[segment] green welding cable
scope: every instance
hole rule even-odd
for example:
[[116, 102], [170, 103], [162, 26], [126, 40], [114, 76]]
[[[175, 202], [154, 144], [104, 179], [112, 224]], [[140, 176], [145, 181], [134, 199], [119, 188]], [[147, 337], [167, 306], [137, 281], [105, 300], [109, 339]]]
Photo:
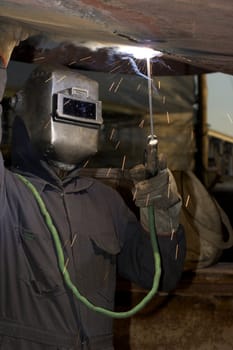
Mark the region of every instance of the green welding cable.
[[153, 297], [157, 293], [161, 274], [161, 264], [156, 232], [154, 212], [153, 206], [148, 206], [148, 211], [150, 231], [150, 235], [151, 241], [154, 257], [155, 267], [155, 271], [152, 288], [144, 298], [136, 305], [131, 309], [127, 311], [119, 312], [115, 312], [95, 305], [90, 302], [87, 298], [80, 294], [79, 290], [77, 288], [72, 282], [68, 271], [65, 265], [64, 256], [61, 242], [57, 230], [52, 221], [52, 219], [40, 195], [34, 186], [30, 181], [20, 174], [16, 174], [21, 181], [30, 189], [37, 202], [41, 212], [52, 236], [54, 243], [55, 248], [57, 255], [59, 268], [63, 276], [65, 282], [68, 287], [73, 293], [75, 297], [93, 311], [98, 312], [110, 317], [119, 319], [124, 318], [131, 317], [143, 308]]

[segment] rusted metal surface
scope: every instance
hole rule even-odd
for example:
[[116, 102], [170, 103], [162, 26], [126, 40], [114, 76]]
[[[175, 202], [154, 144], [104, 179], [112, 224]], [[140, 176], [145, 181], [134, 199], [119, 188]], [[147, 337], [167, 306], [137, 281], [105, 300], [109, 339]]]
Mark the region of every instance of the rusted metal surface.
[[233, 70], [233, 49], [231, 44], [233, 29], [232, 0], [215, 0], [209, 1], [191, 0], [148, 0], [144, 1], [120, 0], [89, 0], [77, 1], [71, 0], [61, 1], [53, 0], [49, 1], [45, 0], [2, 0], [0, 4], [0, 11], [1, 23], [5, 21], [13, 23], [18, 22], [30, 31], [30, 36], [42, 36], [49, 39], [45, 46], [47, 45], [47, 51], [51, 51], [60, 44], [66, 42], [70, 43], [76, 47], [88, 47], [97, 48], [101, 46], [107, 48], [123, 44], [127, 45], [148, 46], [157, 50], [161, 50], [167, 58], [190, 65], [213, 71], [219, 71], [232, 74]]

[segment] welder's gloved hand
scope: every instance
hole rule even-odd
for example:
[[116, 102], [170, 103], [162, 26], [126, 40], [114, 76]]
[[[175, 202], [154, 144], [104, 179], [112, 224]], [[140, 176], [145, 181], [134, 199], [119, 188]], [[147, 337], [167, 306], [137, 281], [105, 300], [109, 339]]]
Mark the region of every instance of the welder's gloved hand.
[[[1, 32], [0, 41], [0, 56], [2, 63], [2, 65], [6, 68], [8, 65], [13, 49], [22, 41], [28, 38], [29, 34], [29, 30], [21, 26], [21, 24], [13, 23], [6, 23], [2, 20], [1, 19], [0, 26], [0, 34]], [[33, 33], [32, 29], [31, 31], [30, 29], [31, 34]]]
[[144, 165], [140, 164], [130, 170], [131, 177], [134, 183], [133, 195], [135, 200], [135, 204], [140, 208], [140, 220], [145, 230], [149, 231], [148, 214], [148, 206], [154, 206], [156, 230], [158, 234], [171, 234], [176, 231], [179, 225], [179, 216], [181, 208], [181, 197], [178, 192], [174, 178], [170, 170], [166, 167], [164, 159], [159, 161], [159, 166], [157, 175], [147, 179], [148, 174]]

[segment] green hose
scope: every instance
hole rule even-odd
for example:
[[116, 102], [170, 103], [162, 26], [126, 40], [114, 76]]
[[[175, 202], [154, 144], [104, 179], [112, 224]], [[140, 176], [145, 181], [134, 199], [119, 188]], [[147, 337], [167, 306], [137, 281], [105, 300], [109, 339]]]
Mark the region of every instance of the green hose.
[[116, 312], [106, 309], [97, 306], [93, 304], [86, 298], [82, 295], [80, 293], [76, 287], [72, 282], [68, 271], [65, 265], [64, 256], [60, 239], [56, 228], [53, 223], [50, 215], [46, 208], [45, 204], [40, 195], [34, 186], [30, 181], [20, 174], [16, 174], [22, 181], [32, 192], [37, 202], [41, 212], [50, 231], [54, 242], [55, 248], [57, 255], [59, 268], [64, 277], [64, 280], [69, 289], [72, 291], [76, 298], [84, 304], [93, 311], [98, 312], [107, 316], [114, 318], [124, 318], [131, 317], [143, 308], [152, 298], [156, 293], [158, 289], [160, 279], [161, 271], [161, 264], [158, 246], [157, 239], [153, 206], [149, 206], [148, 210], [150, 233], [151, 242], [153, 250], [154, 259], [155, 265], [155, 271], [152, 288], [144, 298], [135, 306], [131, 309], [127, 311], [123, 312]]

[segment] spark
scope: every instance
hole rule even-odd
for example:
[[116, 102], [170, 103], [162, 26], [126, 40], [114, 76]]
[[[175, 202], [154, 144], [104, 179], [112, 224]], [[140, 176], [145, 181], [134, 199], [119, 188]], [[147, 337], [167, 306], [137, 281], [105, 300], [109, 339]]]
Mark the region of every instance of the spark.
[[227, 113], [227, 116], [230, 122], [233, 123], [232, 117], [231, 117], [229, 113]]
[[137, 199], [136, 198], [137, 192], [137, 188], [136, 188], [133, 195], [133, 200]]
[[119, 65], [115, 67], [111, 70], [110, 69], [110, 73], [112, 73], [116, 70], [122, 67], [120, 66], [122, 65]]
[[162, 103], [165, 104], [166, 100], [166, 96], [163, 96]]
[[64, 275], [67, 269], [67, 267], [69, 263], [69, 257], [68, 257], [65, 263], [63, 271], [63, 273]]
[[124, 170], [126, 158], [126, 156], [125, 154], [123, 158], [121, 170]]
[[58, 79], [56, 83], [59, 83], [66, 78], [66, 75], [62, 76], [59, 80]]
[[46, 81], [45, 79], [45, 83], [50, 82], [48, 81], [52, 80], [53, 77], [48, 78]]
[[162, 82], [158, 81], [158, 89], [162, 88], [161, 87], [161, 83]]
[[179, 246], [177, 242], [176, 247], [175, 260], [177, 260], [178, 256]]
[[71, 61], [70, 63], [68, 63], [69, 66], [77, 63], [77, 61], [73, 60], [75, 61]]
[[167, 121], [169, 125], [170, 123], [170, 119], [169, 112], [167, 112], [166, 116], [167, 114]]
[[150, 197], [150, 193], [148, 193], [146, 199], [146, 208], [148, 205]]
[[112, 128], [111, 134], [110, 135], [109, 140], [113, 140], [112, 139], [116, 130], [114, 129], [116, 128]]
[[71, 248], [73, 246], [76, 240], [77, 236], [77, 234], [75, 234], [71, 243]]
[[109, 90], [110, 92], [115, 84], [115, 82], [112, 82], [111, 86], [110, 86]]
[[143, 128], [144, 126], [145, 120], [144, 119], [140, 122], [139, 127], [139, 128]]
[[62, 105], [64, 106], [72, 101], [69, 99]]
[[172, 230], [170, 239], [173, 240], [175, 231], [173, 228]]
[[111, 169], [110, 167], [107, 172], [106, 177], [108, 177], [110, 175]]
[[37, 61], [45, 59], [45, 57], [43, 56], [39, 57], [37, 57], [33, 58], [33, 61]]
[[138, 84], [136, 90], [137, 91], [139, 91], [141, 87], [141, 84]]
[[187, 208], [189, 203], [190, 197], [190, 195], [188, 195], [185, 203], [185, 207]]
[[170, 195], [171, 189], [171, 184], [169, 182], [168, 187], [168, 191], [167, 196], [169, 199]]
[[116, 150], [119, 148], [120, 142], [121, 141], [118, 141], [115, 147], [115, 151]]
[[123, 78], [120, 78], [120, 79], [115, 89], [114, 88], [114, 93], [116, 93], [120, 86], [120, 85], [123, 80]]
[[46, 123], [43, 128], [46, 129], [49, 125], [51, 121], [50, 118]]
[[92, 58], [92, 56], [85, 56], [87, 57], [80, 58], [79, 61], [84, 61]]
[[89, 160], [88, 160], [84, 163], [83, 168], [86, 168], [89, 162]]

